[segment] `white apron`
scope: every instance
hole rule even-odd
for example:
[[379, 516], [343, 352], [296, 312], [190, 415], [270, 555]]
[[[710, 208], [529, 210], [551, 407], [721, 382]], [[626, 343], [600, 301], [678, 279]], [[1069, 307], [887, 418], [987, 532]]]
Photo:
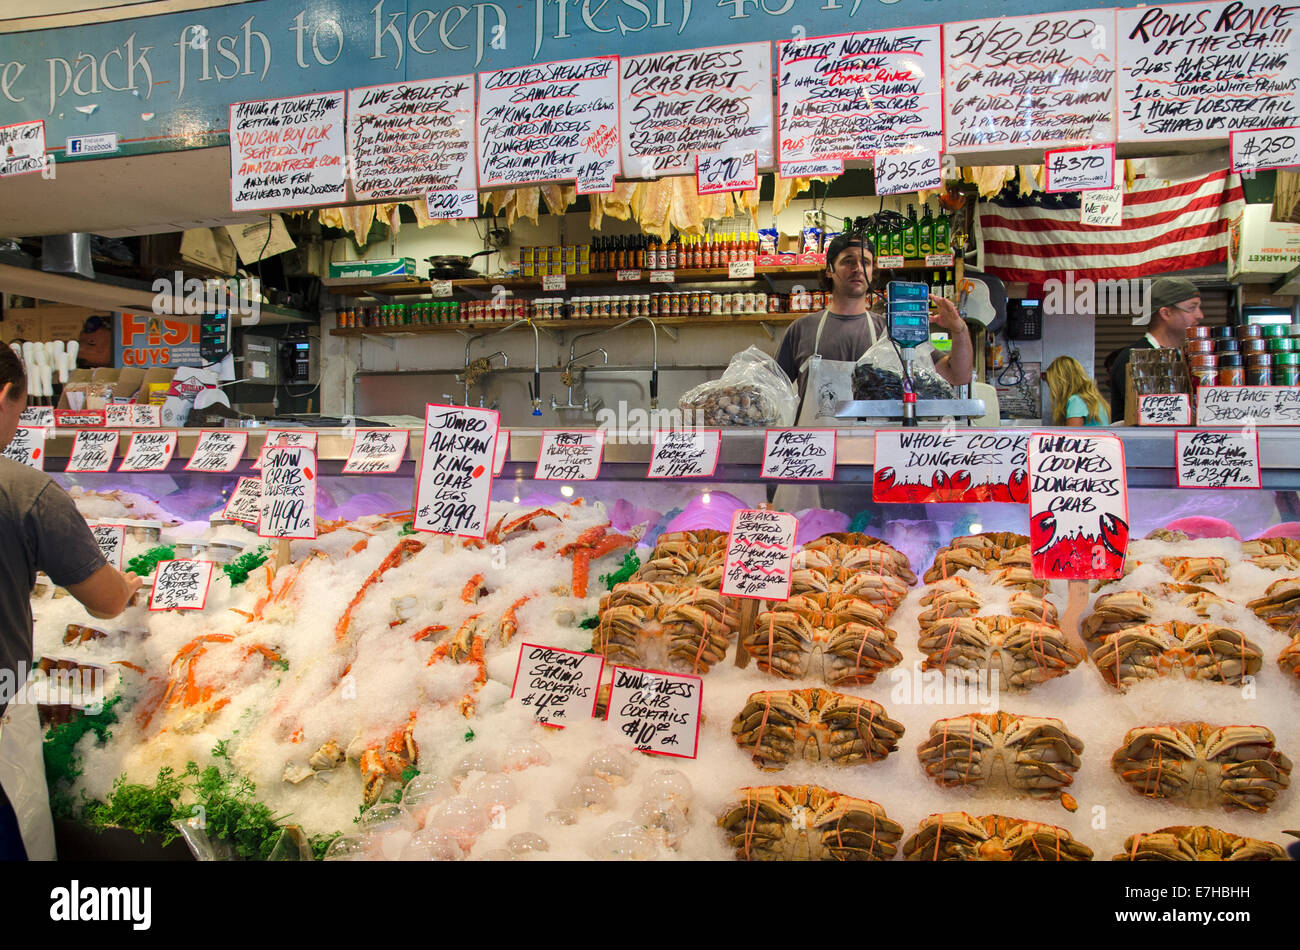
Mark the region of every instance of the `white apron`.
[[21, 695], [10, 701], [0, 722], [0, 783], [14, 811], [29, 860], [55, 860], [55, 841], [43, 763], [43, 738], [36, 702], [27, 700]]
[[[805, 378], [804, 396], [797, 423], [798, 428], [821, 428], [846, 427], [857, 423], [852, 419], [836, 419], [835, 414], [836, 404], [853, 400], [852, 387], [853, 373], [857, 361], [830, 361], [820, 357], [820, 340], [830, 311], [824, 310], [818, 325], [814, 343], [814, 353], [799, 367], [800, 375]], [[820, 486], [812, 484], [783, 484], [777, 487], [772, 503], [779, 509], [791, 512], [821, 506]], [[877, 336], [874, 318], [867, 314], [872, 346], [876, 343]]]

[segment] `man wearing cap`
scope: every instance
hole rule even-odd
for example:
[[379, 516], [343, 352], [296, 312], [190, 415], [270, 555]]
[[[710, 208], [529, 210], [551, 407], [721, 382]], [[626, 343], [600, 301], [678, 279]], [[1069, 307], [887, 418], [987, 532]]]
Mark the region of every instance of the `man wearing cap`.
[[1199, 289], [1188, 279], [1167, 277], [1156, 280], [1152, 285], [1149, 300], [1153, 312], [1149, 329], [1142, 340], [1118, 351], [1109, 370], [1111, 396], [1110, 401], [1112, 419], [1118, 421], [1123, 419], [1125, 413], [1126, 369], [1133, 349], [1150, 349], [1177, 348], [1183, 346], [1188, 329], [1197, 326], [1203, 317]]

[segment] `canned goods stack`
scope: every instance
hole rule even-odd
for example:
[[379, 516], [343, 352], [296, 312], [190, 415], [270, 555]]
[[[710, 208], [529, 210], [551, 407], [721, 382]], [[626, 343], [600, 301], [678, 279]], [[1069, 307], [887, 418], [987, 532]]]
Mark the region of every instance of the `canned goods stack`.
[[524, 277], [586, 274], [590, 273], [590, 245], [578, 245], [548, 246], [526, 246], [520, 248], [520, 274]]
[[1196, 327], [1189, 329], [1185, 348], [1193, 379], [1201, 386], [1300, 386], [1300, 324], [1255, 325], [1211, 327]]

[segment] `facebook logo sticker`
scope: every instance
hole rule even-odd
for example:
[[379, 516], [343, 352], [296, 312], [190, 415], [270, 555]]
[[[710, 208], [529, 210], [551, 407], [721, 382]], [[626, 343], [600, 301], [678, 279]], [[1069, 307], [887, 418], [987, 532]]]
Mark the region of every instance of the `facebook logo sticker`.
[[85, 156], [111, 154], [118, 151], [117, 133], [101, 133], [66, 138], [66, 155], [71, 156]]

